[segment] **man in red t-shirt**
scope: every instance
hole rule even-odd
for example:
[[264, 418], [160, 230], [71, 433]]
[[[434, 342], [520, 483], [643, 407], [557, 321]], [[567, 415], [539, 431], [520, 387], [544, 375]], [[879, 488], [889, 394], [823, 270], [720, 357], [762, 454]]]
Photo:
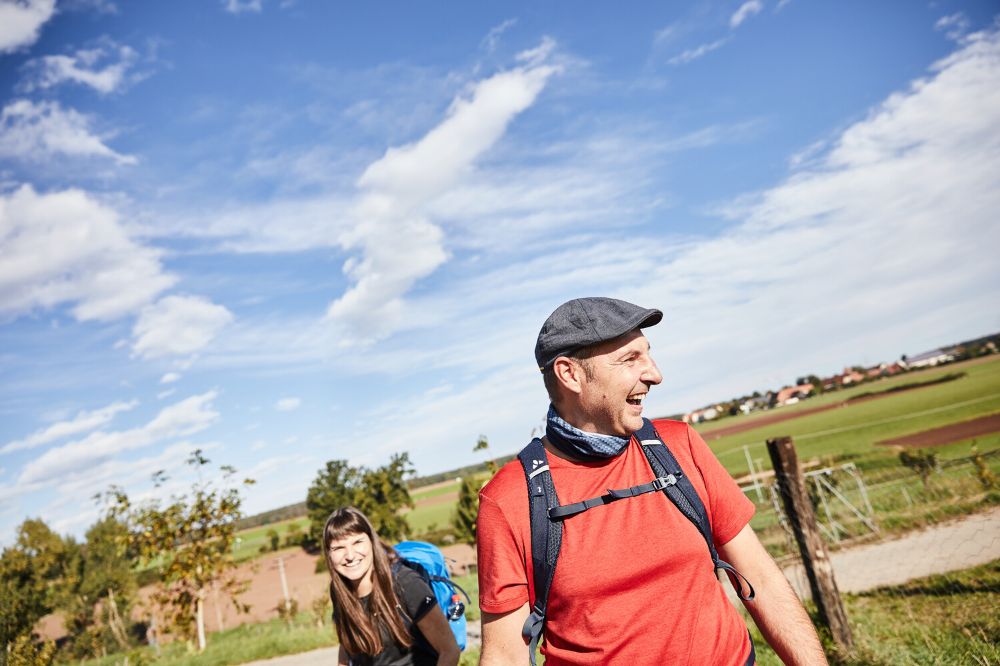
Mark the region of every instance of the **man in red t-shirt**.
[[[543, 650], [547, 664], [713, 664], [743, 666], [752, 654], [746, 627], [717, 580], [704, 536], [661, 492], [648, 492], [628, 499], [607, 503], [563, 521], [562, 540], [545, 616]], [[543, 442], [551, 476], [562, 506], [605, 494], [609, 488], [627, 488], [649, 482], [655, 476], [634, 433], [643, 426], [642, 402], [650, 388], [663, 380], [641, 329], [659, 322], [663, 313], [610, 298], [584, 298], [567, 302], [553, 312], [540, 330], [534, 353], [551, 401]], [[711, 538], [721, 558], [735, 567], [756, 589], [756, 599], [744, 603], [768, 642], [787, 664], [826, 664], [825, 657], [811, 622], [791, 588], [748, 524], [755, 510], [698, 434], [684, 423], [658, 419], [653, 424], [702, 501], [711, 526]], [[477, 532], [483, 636], [481, 665], [522, 664], [528, 659], [521, 631], [535, 598], [528, 491], [522, 466], [516, 460], [504, 466], [481, 492]]]

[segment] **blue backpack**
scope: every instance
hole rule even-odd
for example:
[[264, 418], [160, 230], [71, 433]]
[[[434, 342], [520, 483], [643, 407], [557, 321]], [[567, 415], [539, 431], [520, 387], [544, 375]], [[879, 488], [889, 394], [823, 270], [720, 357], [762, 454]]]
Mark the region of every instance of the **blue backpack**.
[[466, 605], [459, 594], [465, 597], [466, 603], [471, 603], [468, 594], [450, 578], [443, 554], [438, 547], [426, 542], [414, 541], [404, 541], [394, 547], [400, 558], [400, 562], [420, 575], [429, 585], [434, 593], [440, 607], [448, 620], [460, 650], [464, 650], [466, 646], [466, 619], [464, 614]]

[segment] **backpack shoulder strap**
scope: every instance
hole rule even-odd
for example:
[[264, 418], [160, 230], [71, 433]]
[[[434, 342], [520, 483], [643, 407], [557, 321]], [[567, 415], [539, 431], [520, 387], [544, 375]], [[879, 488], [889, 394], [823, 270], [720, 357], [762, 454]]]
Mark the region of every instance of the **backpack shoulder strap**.
[[543, 631], [548, 597], [554, 575], [562, 537], [562, 522], [549, 519], [549, 509], [560, 506], [549, 468], [547, 455], [540, 439], [534, 438], [518, 455], [526, 477], [529, 501], [532, 563], [535, 599], [528, 618], [522, 628], [522, 635], [528, 643], [530, 663], [535, 666], [535, 652]]
[[[690, 480], [684, 472], [667, 445], [661, 438], [652, 422], [644, 418], [642, 428], [635, 434], [654, 473], [659, 477], [665, 477], [671, 475], [676, 478], [676, 483], [663, 486], [663, 491], [680, 512], [694, 524], [702, 535], [707, 545], [715, 569], [725, 571], [741, 600], [752, 600], [755, 595], [754, 589], [747, 579], [728, 563], [721, 559], [714, 544], [709, 517], [702, 501]], [[749, 589], [749, 593], [744, 592], [743, 583]]]

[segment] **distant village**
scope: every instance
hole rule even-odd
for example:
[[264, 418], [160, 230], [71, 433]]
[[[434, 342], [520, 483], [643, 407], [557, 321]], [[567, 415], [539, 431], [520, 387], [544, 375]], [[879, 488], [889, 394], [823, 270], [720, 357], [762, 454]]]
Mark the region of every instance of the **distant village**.
[[728, 416], [733, 416], [795, 404], [816, 395], [854, 386], [858, 384], [917, 370], [933, 367], [971, 358], [997, 353], [1000, 342], [1000, 333], [998, 333], [948, 347], [930, 350], [914, 356], [903, 355], [899, 360], [891, 363], [881, 363], [867, 368], [859, 366], [845, 368], [842, 372], [825, 378], [809, 375], [797, 379], [794, 385], [785, 386], [778, 390], [769, 390], [763, 394], [759, 392], [703, 407], [684, 414], [683, 421], [690, 423], [701, 423]]

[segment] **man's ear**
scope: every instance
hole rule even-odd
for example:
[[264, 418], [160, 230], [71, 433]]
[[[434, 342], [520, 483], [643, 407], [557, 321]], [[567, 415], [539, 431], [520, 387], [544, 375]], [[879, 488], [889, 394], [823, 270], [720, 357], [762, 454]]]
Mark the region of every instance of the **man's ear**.
[[553, 371], [557, 382], [563, 389], [579, 395], [582, 391], [582, 381], [584, 377], [583, 368], [577, 363], [565, 356], [561, 356], [556, 359], [553, 364]]

